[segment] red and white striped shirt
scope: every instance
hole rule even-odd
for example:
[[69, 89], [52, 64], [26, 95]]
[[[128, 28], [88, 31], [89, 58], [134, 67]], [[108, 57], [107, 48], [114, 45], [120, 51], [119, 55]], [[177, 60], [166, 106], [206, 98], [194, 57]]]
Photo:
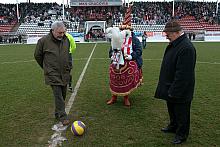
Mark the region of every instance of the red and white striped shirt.
[[132, 37], [128, 37], [130, 38], [125, 38], [122, 46], [122, 50], [124, 54], [124, 56], [129, 55], [131, 55], [132, 51], [133, 53], [132, 46]]

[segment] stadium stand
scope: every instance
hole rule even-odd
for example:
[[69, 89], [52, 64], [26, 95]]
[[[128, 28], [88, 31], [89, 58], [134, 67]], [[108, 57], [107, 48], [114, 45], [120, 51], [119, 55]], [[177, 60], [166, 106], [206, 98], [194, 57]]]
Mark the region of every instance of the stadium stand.
[[[29, 22], [31, 23], [25, 22], [26, 23], [21, 23], [20, 27], [19, 27], [17, 32], [21, 34], [34, 35], [34, 34], [37, 35], [43, 35], [47, 34], [50, 30], [52, 22], [53, 22], [57, 20], [62, 20], [62, 18], [60, 17], [57, 19], [54, 17], [53, 16], [51, 20], [40, 21], [38, 17], [35, 22]], [[65, 21], [65, 22], [67, 26], [67, 32], [78, 32], [79, 26], [79, 22], [75, 22]]]
[[[65, 16], [63, 20], [62, 13], [62, 5], [58, 5], [57, 3], [19, 3], [19, 14], [20, 18], [18, 23], [16, 9], [16, 4], [0, 4], [0, 32], [6, 33], [10, 33], [28, 35], [37, 35], [41, 36], [46, 34], [49, 32], [52, 22], [59, 20], [66, 21], [65, 22], [67, 26], [67, 31], [75, 33], [80, 32], [84, 32], [85, 28], [85, 21], [106, 21], [107, 27], [112, 26], [120, 26], [123, 21], [124, 16], [126, 8], [126, 5], [118, 6], [106, 6], [102, 7], [96, 6], [85, 6], [77, 7], [77, 6], [65, 8]], [[166, 22], [174, 18], [178, 20], [183, 27], [185, 32], [193, 32], [216, 31], [220, 31], [220, 20], [218, 19], [220, 15], [216, 13], [216, 3], [210, 2], [195, 2], [189, 1], [179, 2], [175, 2], [175, 14], [172, 18], [172, 12], [173, 2], [147, 2], [133, 2], [132, 11], [132, 26], [135, 32], [141, 33], [146, 32], [162, 32], [164, 28]]]
[[11, 32], [14, 26], [15, 26], [17, 22], [13, 22], [9, 24], [0, 24], [0, 32]]
[[182, 26], [184, 31], [186, 32], [195, 31], [204, 31], [204, 27], [200, 24], [200, 22], [196, 20], [194, 16], [185, 16], [178, 20], [178, 21], [181, 25]]
[[[166, 25], [145, 25], [132, 23], [132, 25], [131, 25], [135, 32], [142, 32], [140, 33], [147, 32], [162, 32], [165, 26]], [[123, 23], [116, 23], [112, 26], [114, 27], [118, 27]]]
[[204, 26], [204, 30], [209, 31], [220, 31], [220, 25], [216, 24], [209, 24], [211, 23], [204, 21], [206, 20], [200, 20], [199, 23], [200, 23], [203, 28]]
[[0, 2], [0, 32], [11, 32], [14, 26], [16, 25], [17, 21], [15, 15], [16, 17], [16, 10], [15, 12], [16, 5], [12, 4], [1, 4]]

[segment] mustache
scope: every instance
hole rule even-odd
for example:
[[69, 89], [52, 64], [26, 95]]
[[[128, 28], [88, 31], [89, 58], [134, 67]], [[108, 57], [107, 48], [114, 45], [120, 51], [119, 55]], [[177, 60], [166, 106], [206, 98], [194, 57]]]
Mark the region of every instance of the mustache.
[[58, 40], [62, 40], [64, 38], [60, 36], [57, 37]]

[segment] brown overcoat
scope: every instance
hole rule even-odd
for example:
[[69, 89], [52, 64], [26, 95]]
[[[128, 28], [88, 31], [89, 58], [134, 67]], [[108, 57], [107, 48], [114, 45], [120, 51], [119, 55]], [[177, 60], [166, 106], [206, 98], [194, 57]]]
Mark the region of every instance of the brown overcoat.
[[45, 82], [48, 85], [61, 85], [63, 86], [68, 84], [70, 78], [70, 74], [71, 66], [69, 62], [69, 48], [70, 44], [68, 38], [64, 35], [63, 39], [61, 41], [54, 38], [51, 32], [49, 34], [39, 39], [35, 50], [34, 56], [37, 62], [41, 67], [44, 70]]

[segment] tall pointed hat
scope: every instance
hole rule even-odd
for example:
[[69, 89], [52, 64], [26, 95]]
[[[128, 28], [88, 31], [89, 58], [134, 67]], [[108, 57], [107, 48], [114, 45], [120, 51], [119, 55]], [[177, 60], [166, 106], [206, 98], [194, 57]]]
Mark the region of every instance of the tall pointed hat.
[[133, 30], [131, 26], [132, 16], [131, 17], [132, 9], [132, 3], [130, 3], [126, 11], [124, 19], [121, 26], [119, 27], [121, 30], [128, 29]]

